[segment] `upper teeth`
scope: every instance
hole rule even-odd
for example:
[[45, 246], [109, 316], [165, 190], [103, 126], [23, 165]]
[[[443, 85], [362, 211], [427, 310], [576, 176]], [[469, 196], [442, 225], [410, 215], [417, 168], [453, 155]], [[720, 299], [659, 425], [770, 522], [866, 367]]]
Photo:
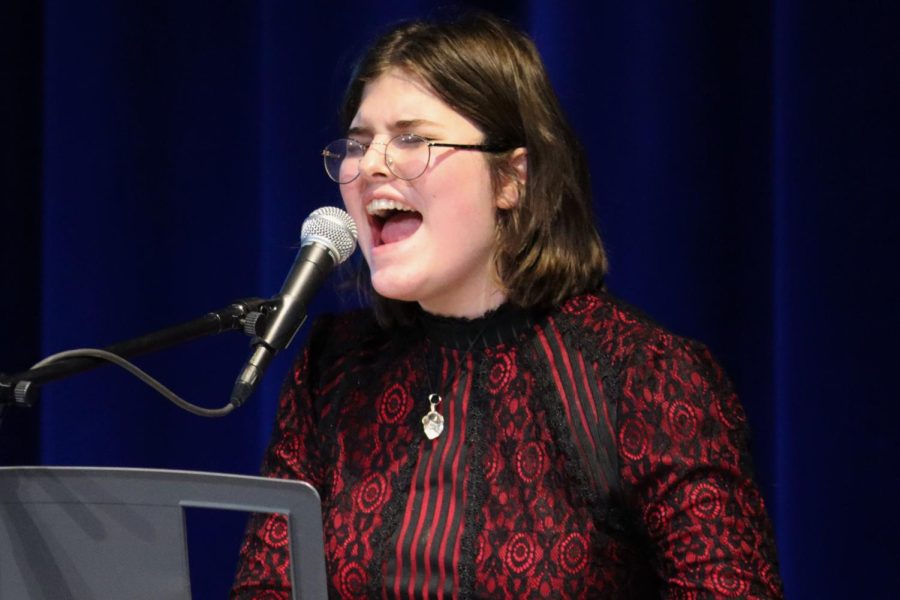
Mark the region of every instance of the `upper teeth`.
[[375, 199], [366, 206], [366, 210], [369, 215], [382, 216], [388, 211], [394, 210], [414, 212], [416, 211], [408, 206], [393, 200], [387, 199]]

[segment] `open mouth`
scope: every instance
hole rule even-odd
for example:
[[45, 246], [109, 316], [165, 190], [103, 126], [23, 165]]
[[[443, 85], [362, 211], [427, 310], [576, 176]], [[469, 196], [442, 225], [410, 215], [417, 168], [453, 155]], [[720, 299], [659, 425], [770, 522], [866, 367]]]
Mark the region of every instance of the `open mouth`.
[[392, 200], [382, 199], [375, 199], [366, 206], [366, 208], [373, 234], [373, 241], [375, 246], [399, 242], [413, 235], [418, 229], [422, 222], [422, 215], [408, 206]]

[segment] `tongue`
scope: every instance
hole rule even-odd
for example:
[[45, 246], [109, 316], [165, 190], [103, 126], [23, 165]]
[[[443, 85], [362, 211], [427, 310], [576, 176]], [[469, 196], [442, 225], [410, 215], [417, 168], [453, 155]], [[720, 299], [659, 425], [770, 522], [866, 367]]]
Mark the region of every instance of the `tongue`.
[[394, 243], [413, 235], [422, 223], [422, 215], [417, 212], [400, 212], [389, 218], [383, 225], [381, 232], [381, 239], [384, 244]]

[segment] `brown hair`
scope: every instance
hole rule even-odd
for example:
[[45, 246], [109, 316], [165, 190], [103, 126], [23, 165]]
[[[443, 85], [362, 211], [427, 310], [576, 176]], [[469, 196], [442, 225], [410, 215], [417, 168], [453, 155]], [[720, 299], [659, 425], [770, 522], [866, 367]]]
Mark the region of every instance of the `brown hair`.
[[[444, 22], [403, 22], [377, 39], [357, 64], [346, 93], [342, 110], [343, 126], [348, 127], [358, 110], [366, 84], [395, 67], [420, 77], [443, 102], [471, 121], [484, 133], [486, 144], [527, 148], [527, 179], [519, 188], [519, 200], [513, 208], [498, 211], [498, 228], [494, 259], [498, 280], [510, 302], [521, 307], [552, 306], [577, 293], [601, 287], [608, 261], [593, 220], [587, 162], [583, 149], [568, 125], [534, 43], [524, 34], [495, 16], [479, 13]], [[371, 287], [368, 269], [363, 266], [360, 285], [366, 290], [380, 323], [387, 327], [409, 323], [414, 309], [411, 303], [382, 298]], [[510, 162], [511, 152], [487, 155], [495, 191], [517, 175]]]

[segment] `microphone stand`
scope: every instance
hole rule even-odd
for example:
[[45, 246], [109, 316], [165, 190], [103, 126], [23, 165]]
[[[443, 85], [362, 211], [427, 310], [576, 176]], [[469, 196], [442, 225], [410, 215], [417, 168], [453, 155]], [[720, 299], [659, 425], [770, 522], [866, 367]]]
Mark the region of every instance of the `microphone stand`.
[[[256, 298], [238, 300], [223, 309], [211, 312], [199, 318], [136, 338], [111, 345], [103, 350], [127, 358], [168, 348], [203, 337], [243, 328], [247, 317], [251, 313], [266, 313], [277, 305], [277, 300], [265, 300]], [[0, 374], [0, 410], [7, 405], [31, 407], [38, 397], [40, 385], [86, 371], [108, 363], [98, 358], [77, 357], [64, 359], [10, 376]]]

